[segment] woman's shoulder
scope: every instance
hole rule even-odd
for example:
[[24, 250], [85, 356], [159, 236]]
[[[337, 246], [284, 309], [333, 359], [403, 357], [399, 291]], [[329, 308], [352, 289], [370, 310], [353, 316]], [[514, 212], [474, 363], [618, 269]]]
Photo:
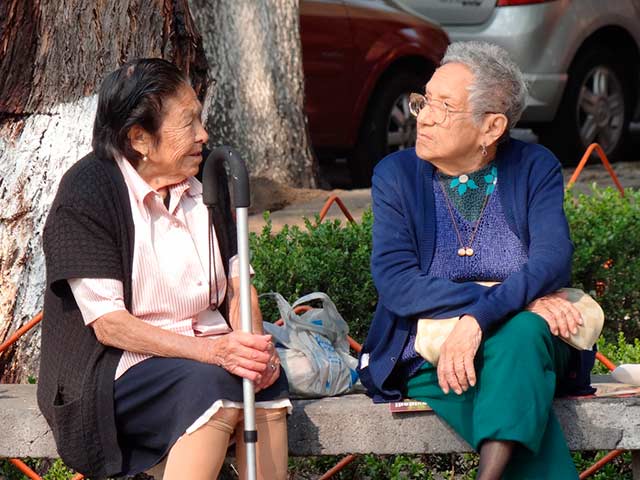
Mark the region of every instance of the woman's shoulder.
[[115, 187], [120, 180], [124, 181], [120, 172], [115, 162], [111, 162], [99, 158], [92, 152], [83, 157], [71, 166], [62, 176], [58, 189], [57, 197], [58, 201], [66, 204], [80, 202], [84, 203], [105, 194], [110, 195], [116, 191]]
[[94, 152], [90, 152], [70, 166], [66, 172], [63, 175], [61, 182], [71, 182], [78, 181], [81, 179], [89, 179], [92, 177], [99, 177], [105, 174], [105, 166], [106, 162], [99, 159]]
[[552, 151], [542, 145], [536, 143], [526, 142], [518, 139], [510, 138], [505, 146], [501, 150], [502, 156], [505, 157], [503, 160], [517, 166], [523, 167], [527, 167], [535, 164], [536, 167], [546, 166], [552, 168], [560, 165], [559, 161]]
[[415, 154], [415, 148], [407, 148], [390, 154], [383, 158], [374, 168], [374, 179], [376, 176], [387, 179], [394, 177], [403, 177], [415, 178], [416, 173], [421, 164], [427, 164]]
[[545, 180], [550, 175], [561, 174], [561, 164], [555, 155], [547, 148], [539, 144], [526, 142], [515, 139], [510, 139], [507, 143], [500, 148], [498, 158], [498, 168], [502, 171], [505, 181], [520, 185], [523, 181], [532, 185]]

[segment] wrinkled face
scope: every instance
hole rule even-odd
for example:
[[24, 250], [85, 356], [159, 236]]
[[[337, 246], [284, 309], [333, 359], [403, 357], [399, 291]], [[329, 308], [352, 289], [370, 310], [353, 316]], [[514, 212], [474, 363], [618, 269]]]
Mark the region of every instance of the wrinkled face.
[[149, 148], [147, 162], [139, 162], [148, 164], [153, 170], [154, 175], [174, 179], [177, 183], [197, 173], [202, 159], [202, 148], [209, 138], [201, 122], [202, 106], [198, 100], [194, 91], [189, 85], [184, 85], [175, 96], [163, 101], [163, 120], [155, 141]]
[[422, 159], [443, 164], [449, 161], [460, 162], [464, 159], [477, 157], [481, 141], [480, 137], [481, 131], [480, 126], [474, 123], [468, 99], [468, 87], [472, 84], [473, 74], [465, 65], [457, 63], [449, 63], [437, 69], [425, 87], [425, 97], [429, 100], [435, 100], [434, 105], [441, 106], [446, 105], [449, 111], [444, 122], [436, 125], [433, 113], [430, 108], [423, 108], [420, 112], [417, 119], [417, 129], [416, 154]]

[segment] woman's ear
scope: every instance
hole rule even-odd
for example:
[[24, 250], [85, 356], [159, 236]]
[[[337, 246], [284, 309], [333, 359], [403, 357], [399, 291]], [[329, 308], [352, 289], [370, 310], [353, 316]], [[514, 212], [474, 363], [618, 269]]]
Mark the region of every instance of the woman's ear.
[[151, 150], [152, 140], [151, 136], [148, 132], [138, 125], [134, 125], [129, 129], [128, 136], [129, 140], [133, 149], [135, 150], [143, 156], [147, 156]]
[[499, 113], [497, 114], [487, 114], [485, 119], [483, 131], [484, 144], [488, 146], [494, 144], [503, 135], [507, 128], [508, 124], [508, 120], [504, 114]]

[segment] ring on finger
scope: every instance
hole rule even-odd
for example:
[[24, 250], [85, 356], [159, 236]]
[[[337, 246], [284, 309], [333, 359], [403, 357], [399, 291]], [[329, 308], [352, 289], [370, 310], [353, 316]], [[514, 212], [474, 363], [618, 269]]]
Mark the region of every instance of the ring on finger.
[[269, 363], [269, 367], [270, 369], [275, 371], [277, 369], [277, 365], [274, 363]]

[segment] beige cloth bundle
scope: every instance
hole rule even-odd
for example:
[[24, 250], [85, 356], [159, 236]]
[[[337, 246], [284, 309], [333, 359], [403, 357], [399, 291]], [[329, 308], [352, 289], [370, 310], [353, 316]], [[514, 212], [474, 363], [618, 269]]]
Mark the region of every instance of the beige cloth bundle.
[[[561, 336], [559, 338], [575, 348], [581, 350], [590, 350], [596, 342], [602, 330], [604, 321], [604, 312], [598, 303], [590, 296], [581, 290], [573, 288], [564, 288], [559, 291], [567, 293], [567, 298], [580, 313], [583, 321], [576, 334], [571, 334], [570, 338], [566, 339]], [[440, 354], [440, 348], [453, 329], [459, 317], [443, 319], [418, 319], [415, 349], [420, 355], [433, 365], [437, 365]], [[495, 283], [477, 282], [483, 285], [488, 286], [495, 285]]]

